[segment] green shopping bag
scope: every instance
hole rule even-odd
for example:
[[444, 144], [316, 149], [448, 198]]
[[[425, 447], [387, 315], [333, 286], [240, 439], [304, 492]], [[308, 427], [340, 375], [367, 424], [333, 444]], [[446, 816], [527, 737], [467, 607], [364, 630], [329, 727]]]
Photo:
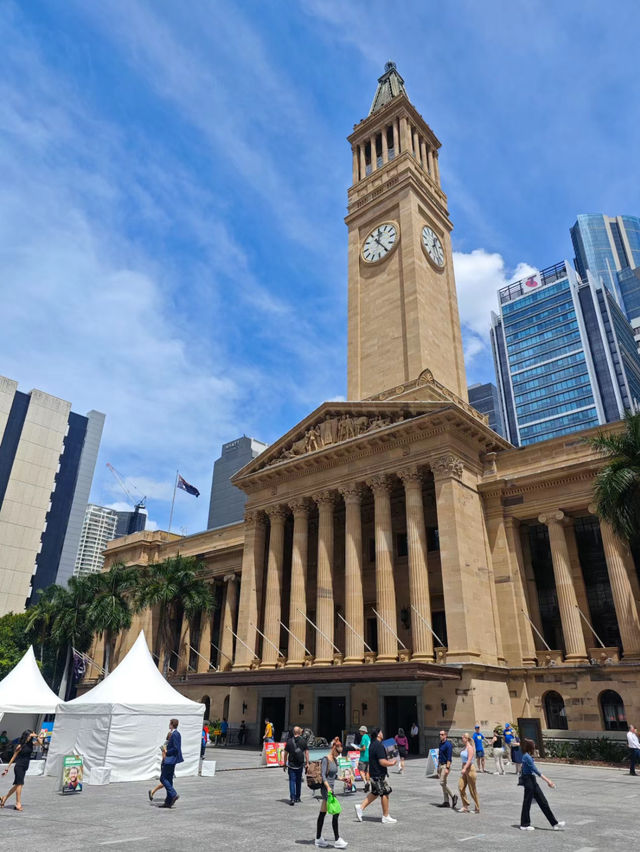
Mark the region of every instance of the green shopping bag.
[[333, 793], [329, 791], [327, 795], [327, 812], [331, 815], [336, 815], [341, 813], [341, 806]]

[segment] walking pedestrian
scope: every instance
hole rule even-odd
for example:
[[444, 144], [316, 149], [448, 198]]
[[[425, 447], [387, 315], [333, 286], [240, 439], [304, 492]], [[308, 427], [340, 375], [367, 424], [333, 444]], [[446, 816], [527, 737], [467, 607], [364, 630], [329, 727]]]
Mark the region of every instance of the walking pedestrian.
[[14, 782], [8, 793], [0, 798], [0, 808], [4, 808], [7, 800], [15, 793], [16, 799], [15, 810], [21, 812], [23, 809], [21, 801], [21, 796], [25, 781], [25, 775], [28, 768], [35, 744], [42, 745], [44, 738], [43, 730], [38, 734], [28, 728], [22, 734], [8, 765], [2, 772], [3, 776], [7, 774], [12, 764], [14, 765]]
[[[336, 737], [332, 742], [329, 754], [322, 758], [321, 765], [322, 781], [323, 785], [321, 789], [322, 797], [320, 812], [318, 816], [316, 833], [315, 846], [325, 848], [330, 845], [322, 836], [322, 829], [327, 811], [329, 795], [334, 793], [334, 787], [338, 772], [338, 758], [342, 752], [342, 742]], [[332, 818], [332, 826], [334, 834], [334, 848], [343, 849], [349, 845], [340, 835], [339, 830], [339, 813], [333, 813]]]
[[289, 779], [290, 805], [293, 806], [296, 802], [301, 803], [301, 788], [303, 768], [307, 769], [309, 762], [308, 742], [302, 736], [302, 728], [295, 726], [292, 731], [292, 735], [287, 741], [284, 752], [284, 763], [283, 767], [284, 771], [288, 771]]
[[181, 735], [178, 730], [179, 719], [170, 719], [170, 730], [166, 745], [166, 750], [162, 764], [160, 781], [167, 793], [165, 801], [160, 807], [165, 808], [172, 808], [175, 803], [179, 798], [179, 795], [173, 786], [173, 782], [176, 765], [184, 761], [181, 749]]
[[522, 746], [522, 774], [521, 783], [524, 788], [524, 794], [520, 824], [520, 830], [534, 830], [530, 823], [530, 810], [531, 804], [534, 798], [555, 831], [565, 826], [565, 822], [557, 820], [550, 808], [544, 794], [537, 784], [536, 776], [542, 778], [550, 788], [554, 788], [555, 784], [540, 772], [535, 765], [533, 755], [535, 748], [535, 743], [529, 739], [524, 739]]
[[496, 768], [495, 774], [505, 775], [505, 771], [503, 762], [504, 756], [504, 752], [502, 730], [500, 726], [497, 726], [494, 730], [492, 741], [493, 754]]
[[205, 755], [206, 747], [208, 738], [206, 728], [203, 726], [201, 737], [201, 759], [204, 759]]
[[372, 741], [369, 747], [369, 771], [371, 782], [371, 791], [361, 805], [354, 805], [358, 820], [362, 823], [363, 812], [376, 798], [380, 798], [383, 816], [382, 815], [382, 824], [394, 824], [398, 821], [389, 815], [389, 796], [392, 790], [387, 780], [388, 768], [396, 764], [396, 758], [388, 759], [385, 747], [382, 743], [383, 737], [383, 730], [375, 727]]
[[229, 727], [227, 719], [223, 718], [220, 727], [221, 734], [220, 741], [226, 748], [227, 743], [228, 731]]
[[398, 748], [399, 760], [399, 765], [398, 774], [404, 774], [405, 760], [408, 754], [409, 748], [409, 744], [403, 728], [399, 727], [397, 735], [394, 738]]
[[274, 732], [273, 725], [270, 721], [269, 718], [265, 718], [264, 722], [265, 724], [265, 729], [263, 737], [263, 742], [274, 742]]
[[636, 774], [635, 768], [638, 763], [640, 763], [640, 741], [638, 737], [637, 728], [633, 725], [629, 723], [629, 730], [627, 733], [627, 738], [630, 760], [630, 775], [635, 776]]
[[510, 725], [509, 734], [510, 739], [509, 748], [510, 754], [506, 757], [510, 758], [510, 762], [514, 765], [516, 775], [520, 775], [522, 771], [522, 752], [519, 738], [514, 729]]
[[[161, 776], [162, 774], [162, 767], [166, 754], [167, 743], [171, 734], [171, 728], [166, 737], [164, 742], [161, 747]], [[148, 795], [150, 802], [152, 802], [155, 794], [164, 788], [164, 786], [161, 781], [152, 789], [148, 790]], [[205, 729], [203, 727], [203, 732]]]
[[485, 747], [485, 737], [480, 731], [480, 725], [476, 724], [474, 730], [473, 739], [476, 755], [477, 768], [479, 772], [487, 772], [484, 745]]
[[[452, 743], [448, 740], [446, 731], [440, 730], [440, 742], [438, 760], [438, 775], [443, 792], [444, 801], [436, 807], [445, 808], [455, 808], [459, 797], [451, 791], [448, 786], [448, 779], [452, 763], [453, 751]], [[452, 801], [449, 805], [449, 797]]]
[[240, 725], [238, 732], [238, 741], [239, 745], [244, 745], [245, 743], [247, 730], [245, 721], [243, 720]]
[[477, 776], [476, 769], [473, 763], [475, 750], [472, 738], [467, 732], [462, 735], [462, 741], [463, 747], [460, 755], [462, 763], [462, 767], [461, 774], [458, 785], [462, 804], [461, 812], [465, 813], [469, 813], [469, 801], [466, 795], [467, 787], [475, 804], [475, 813], [480, 813], [480, 809], [477, 791]]
[[363, 725], [358, 729], [361, 736], [359, 747], [360, 753], [358, 765], [358, 769], [361, 777], [364, 782], [364, 792], [368, 793], [370, 789], [369, 760], [369, 748], [371, 741], [367, 727]]
[[[511, 723], [505, 723], [503, 730], [503, 735], [505, 750], [505, 769], [511, 764], [511, 756], [512, 744], [516, 737], [515, 733], [510, 724]], [[517, 766], [516, 771], [517, 773]]]

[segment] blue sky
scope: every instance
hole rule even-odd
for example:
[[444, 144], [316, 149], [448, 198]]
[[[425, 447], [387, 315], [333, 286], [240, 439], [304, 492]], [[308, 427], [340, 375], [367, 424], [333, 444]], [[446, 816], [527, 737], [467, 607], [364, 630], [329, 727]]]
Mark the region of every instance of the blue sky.
[[175, 468], [203, 492], [199, 499], [178, 493], [174, 527], [192, 533], [205, 527], [212, 465], [222, 443], [245, 433], [272, 442], [325, 399], [343, 398], [346, 390], [346, 193], [351, 177], [351, 153], [344, 137], [367, 112], [386, 59], [395, 59], [412, 101], [441, 140], [441, 174], [455, 228], [453, 240], [469, 382], [493, 378], [486, 328], [497, 288], [530, 266], [543, 267], [572, 255], [568, 231], [578, 212], [640, 213], [640, 183], [637, 179], [640, 121], [636, 63], [640, 13], [635, 2], [546, 2], [322, 0], [190, 0], [131, 0], [0, 3], [0, 271], [3, 323], [0, 338], [0, 373], [18, 380], [23, 391], [36, 387], [72, 401], [75, 411], [102, 410], [107, 418], [92, 499], [108, 505], [125, 500], [104, 465], [108, 460], [147, 496], [151, 521], [166, 529]]

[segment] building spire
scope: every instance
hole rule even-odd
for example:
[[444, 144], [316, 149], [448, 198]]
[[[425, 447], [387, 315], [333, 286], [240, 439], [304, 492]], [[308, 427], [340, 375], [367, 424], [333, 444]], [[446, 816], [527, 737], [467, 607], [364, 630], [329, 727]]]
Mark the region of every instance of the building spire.
[[388, 103], [394, 98], [400, 95], [404, 95], [408, 97], [404, 85], [404, 81], [397, 70], [395, 62], [389, 60], [385, 65], [385, 72], [378, 80], [378, 85], [369, 114], [369, 116], [380, 109]]

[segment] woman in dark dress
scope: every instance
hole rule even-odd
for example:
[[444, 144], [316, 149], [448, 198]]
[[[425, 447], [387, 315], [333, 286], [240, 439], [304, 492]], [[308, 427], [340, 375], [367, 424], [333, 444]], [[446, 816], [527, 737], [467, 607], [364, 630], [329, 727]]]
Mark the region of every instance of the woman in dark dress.
[[34, 732], [30, 730], [25, 730], [22, 735], [19, 742], [9, 763], [2, 773], [3, 776], [7, 774], [12, 764], [14, 764], [14, 783], [6, 795], [0, 798], [0, 808], [4, 807], [6, 802], [14, 792], [16, 796], [16, 801], [15, 810], [22, 811], [21, 796], [25, 780], [25, 776], [33, 752], [34, 744], [38, 744], [42, 745], [43, 739], [43, 731], [38, 735]]

